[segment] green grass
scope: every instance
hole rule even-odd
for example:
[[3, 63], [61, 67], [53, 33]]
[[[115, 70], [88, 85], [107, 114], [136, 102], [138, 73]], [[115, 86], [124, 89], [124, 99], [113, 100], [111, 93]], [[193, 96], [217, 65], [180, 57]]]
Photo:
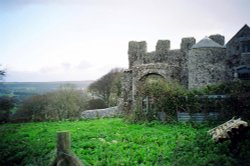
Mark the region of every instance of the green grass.
[[[145, 165], [177, 165], [183, 161], [182, 158], [186, 156], [190, 159], [190, 155], [194, 160], [200, 158], [199, 154], [202, 150], [197, 149], [204, 145], [197, 147], [196, 143], [197, 135], [201, 134], [204, 140], [210, 140], [206, 133], [208, 128], [201, 125], [194, 127], [190, 124], [169, 124], [165, 125], [157, 123], [137, 124], [132, 124], [125, 122], [121, 119], [116, 118], [114, 119], [105, 119], [84, 121], [48, 122], [33, 123], [11, 124], [5, 124], [0, 126], [0, 165], [48, 165], [55, 155], [56, 139], [56, 131], [70, 131], [72, 139], [72, 150], [80, 159], [86, 165]], [[211, 149], [206, 149], [205, 153], [214, 154], [208, 151]], [[194, 155], [189, 151], [195, 150]], [[210, 146], [212, 141], [208, 141]], [[177, 155], [182, 154], [182, 156]]]

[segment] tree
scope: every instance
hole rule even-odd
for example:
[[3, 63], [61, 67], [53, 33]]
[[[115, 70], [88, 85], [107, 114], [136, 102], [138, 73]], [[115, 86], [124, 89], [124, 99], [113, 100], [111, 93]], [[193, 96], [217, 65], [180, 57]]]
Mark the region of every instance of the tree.
[[0, 79], [1, 81], [6, 74], [6, 71], [5, 71], [1, 69], [0, 72]]
[[121, 69], [115, 68], [117, 69], [113, 69], [109, 72], [96, 81], [91, 84], [90, 85], [88, 89], [94, 96], [103, 99], [103, 100], [107, 106], [112, 106], [116, 104], [117, 104], [117, 99], [121, 92], [121, 78], [123, 69]]
[[0, 96], [0, 122], [7, 122], [9, 121], [9, 117], [11, 112], [10, 112], [13, 107], [14, 107], [14, 103], [13, 98], [11, 98], [6, 96], [2, 96], [1, 98]]
[[[0, 122], [7, 122], [9, 121], [9, 117], [11, 112], [10, 112], [11, 110], [14, 106], [14, 102], [12, 98], [5, 96], [1, 96], [0, 99]], [[4, 79], [3, 78], [6, 74], [5, 70], [0, 69], [0, 80]]]
[[24, 100], [21, 106], [14, 116], [13, 115], [12, 121], [41, 121], [46, 120], [48, 116], [45, 111], [47, 106], [49, 102], [48, 95], [46, 94], [44, 95], [38, 95], [32, 96]]
[[60, 120], [64, 119], [73, 118], [78, 118], [80, 114], [80, 112], [84, 110], [87, 102], [88, 98], [85, 94], [75, 88], [73, 85], [68, 84], [63, 86], [60, 89], [52, 94], [49, 105], [48, 104], [47, 110], [48, 112], [53, 111], [54, 111], [57, 117], [55, 118]]
[[106, 108], [107, 107], [102, 99], [92, 99], [90, 100], [89, 100], [86, 108], [88, 109], [86, 110], [100, 109]]
[[27, 98], [22, 104], [22, 105], [14, 117], [14, 121], [35, 121], [56, 120], [60, 120], [72, 118], [79, 118], [81, 111], [85, 110], [87, 106], [87, 103], [89, 99], [85, 92], [76, 89], [73, 85], [67, 84], [62, 86], [59, 90], [42, 95], [38, 95]]

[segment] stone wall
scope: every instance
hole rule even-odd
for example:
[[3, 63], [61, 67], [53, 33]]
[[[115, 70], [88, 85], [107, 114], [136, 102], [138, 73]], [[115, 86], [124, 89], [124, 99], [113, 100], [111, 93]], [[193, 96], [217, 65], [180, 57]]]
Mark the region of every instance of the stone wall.
[[129, 114], [132, 108], [131, 109], [132, 105], [132, 70], [125, 70], [123, 74], [122, 81], [122, 87], [121, 98], [119, 104], [119, 109], [122, 109], [125, 114]]
[[182, 51], [186, 52], [192, 48], [192, 47], [196, 42], [195, 38], [193, 37], [188, 37], [186, 38], [182, 38], [181, 44], [180, 48], [181, 46], [181, 51]]
[[87, 110], [82, 112], [81, 115], [81, 119], [90, 119], [105, 118], [116, 117], [121, 116], [121, 114], [120, 110], [116, 107], [112, 107], [108, 108], [102, 109], [91, 110]]
[[129, 57], [129, 70], [124, 72], [122, 98], [120, 107], [127, 112], [131, 111], [136, 103], [138, 92], [137, 93], [138, 87], [143, 79], [144, 78], [152, 74], [161, 76], [167, 81], [175, 81], [188, 88], [197, 88], [208, 85], [213, 84], [221, 83], [225, 81], [232, 80], [232, 73], [233, 69], [243, 65], [250, 66], [250, 53], [242, 53], [241, 43], [244, 41], [250, 42], [250, 29], [246, 24], [227, 44], [224, 48], [225, 41], [225, 37], [219, 34], [209, 36], [200, 41], [196, 45], [196, 41], [194, 37], [182, 38], [180, 49], [172, 50], [170, 48], [170, 40], [160, 40], [157, 42], [155, 51], [151, 52], [147, 52], [147, 43], [144, 41], [139, 42], [133, 41], [129, 42], [129, 47], [128, 51]]
[[[129, 44], [128, 55], [129, 53], [129, 69], [140, 66], [140, 65], [151, 64], [155, 64], [164, 63], [168, 65], [178, 67], [178, 72], [180, 71], [179, 75], [176, 77], [181, 77], [181, 81], [180, 82], [183, 86], [187, 87], [188, 81], [187, 58], [187, 54], [190, 49], [195, 43], [195, 39], [191, 37], [192, 38], [183, 38], [181, 44], [181, 49], [171, 50], [170, 49], [170, 41], [168, 40], [158, 40], [157, 42], [155, 51], [151, 52], [147, 52], [147, 43], [144, 41], [138, 42], [134, 41], [130, 41]], [[134, 78], [134, 73], [133, 76]]]
[[212, 84], [221, 83], [225, 81], [226, 81], [225, 75], [226, 71], [225, 59], [226, 51], [224, 48], [199, 48], [197, 49], [192, 49], [189, 51], [188, 58], [188, 71], [189, 89], [198, 88], [208, 85]]
[[179, 82], [180, 84], [181, 68], [177, 65], [169, 65], [165, 63], [152, 63], [148, 64], [145, 64], [138, 66], [133, 67], [132, 70], [132, 107], [134, 108], [139, 96], [138, 95], [138, 90], [142, 80], [143, 80], [143, 78], [153, 74], [154, 75], [158, 75], [162, 77], [166, 80], [168, 81], [172, 81]]
[[129, 56], [129, 68], [133, 67], [131, 66], [139, 65], [143, 63], [143, 58], [145, 55], [147, 51], [147, 43], [144, 41], [138, 42], [134, 41], [130, 41], [129, 44], [128, 54]]
[[166, 63], [166, 58], [170, 49], [170, 41], [168, 40], [158, 40], [156, 46], [155, 54], [154, 59], [152, 62], [159, 63], [161, 63], [165, 61]]
[[146, 77], [151, 74], [158, 75], [162, 77], [167, 81], [174, 81], [179, 83], [186, 87], [188, 86], [188, 81], [187, 58], [187, 54], [190, 49], [195, 43], [195, 38], [183, 38], [181, 44], [181, 49], [170, 50], [170, 40], [158, 40], [156, 46], [155, 51], [151, 52], [147, 52], [147, 43], [144, 41], [137, 42], [135, 41], [130, 41], [129, 44], [128, 55], [129, 53], [129, 70], [124, 71], [122, 90], [121, 101], [118, 107], [123, 110], [124, 113], [129, 113], [135, 106], [138, 99], [138, 87], [142, 81], [144, 77]]

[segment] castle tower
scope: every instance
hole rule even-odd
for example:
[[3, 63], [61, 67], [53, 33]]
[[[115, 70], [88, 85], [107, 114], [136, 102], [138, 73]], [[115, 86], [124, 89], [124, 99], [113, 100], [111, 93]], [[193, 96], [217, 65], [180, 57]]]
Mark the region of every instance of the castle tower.
[[226, 68], [225, 60], [226, 54], [226, 49], [221, 45], [211, 39], [207, 37], [205, 37], [200, 41], [196, 44], [192, 46], [192, 48], [188, 53], [188, 88], [190, 89], [195, 88], [199, 88], [208, 85], [223, 82], [227, 79], [225, 78]]

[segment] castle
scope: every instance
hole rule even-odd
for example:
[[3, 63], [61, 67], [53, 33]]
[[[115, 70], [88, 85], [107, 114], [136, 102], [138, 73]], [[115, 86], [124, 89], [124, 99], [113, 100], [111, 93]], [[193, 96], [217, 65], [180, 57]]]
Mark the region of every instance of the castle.
[[168, 81], [174, 81], [190, 89], [199, 88], [204, 86], [228, 81], [237, 79], [244, 80], [250, 80], [250, 29], [248, 25], [245, 25], [231, 38], [225, 46], [225, 37], [218, 34], [209, 36], [204, 38], [197, 43], [194, 37], [186, 38], [182, 38], [180, 49], [170, 50], [170, 40], [159, 40], [156, 45], [156, 50], [152, 52], [147, 52], [147, 43], [144, 41], [138, 42], [130, 40], [128, 48], [129, 64], [129, 69], [124, 72], [121, 107], [123, 111], [127, 111], [132, 110], [135, 105], [138, 98], [138, 89], [142, 82], [148, 77], [152, 75], [156, 75]]

